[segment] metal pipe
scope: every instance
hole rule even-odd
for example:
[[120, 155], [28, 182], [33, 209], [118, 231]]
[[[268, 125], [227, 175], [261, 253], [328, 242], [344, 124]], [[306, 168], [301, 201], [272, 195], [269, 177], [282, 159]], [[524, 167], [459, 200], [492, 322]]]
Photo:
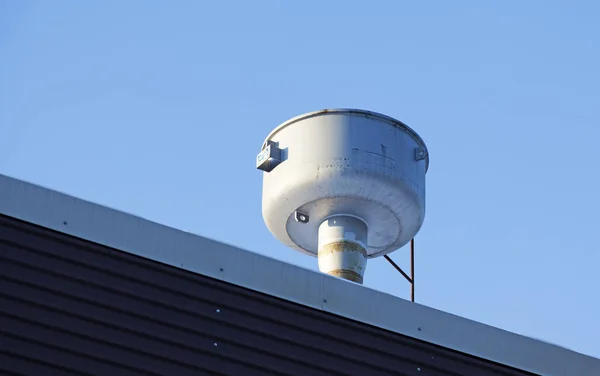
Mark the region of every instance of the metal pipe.
[[318, 232], [318, 263], [320, 271], [328, 274], [362, 284], [367, 261], [367, 255], [366, 250], [368, 227], [362, 220], [355, 217], [343, 215], [339, 215], [327, 219], [320, 224]]
[[415, 289], [414, 268], [414, 239], [415, 238], [411, 239], [410, 247], [411, 259], [411, 272], [410, 270], [411, 276], [411, 301], [414, 302], [415, 300]]

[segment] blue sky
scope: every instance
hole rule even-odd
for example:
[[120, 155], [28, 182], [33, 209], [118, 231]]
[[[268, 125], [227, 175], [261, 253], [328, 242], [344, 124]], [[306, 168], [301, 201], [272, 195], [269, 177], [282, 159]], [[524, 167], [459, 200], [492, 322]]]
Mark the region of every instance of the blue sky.
[[[600, 246], [597, 238], [600, 208], [600, 153], [598, 149], [600, 110], [600, 3], [592, 1], [370, 1], [204, 1], [22, 1], [0, 1], [0, 172], [185, 230], [316, 270], [317, 261], [279, 245], [266, 229], [261, 217], [261, 173], [255, 169], [255, 158], [268, 131], [292, 116], [323, 108], [350, 107], [381, 112], [406, 122], [424, 138], [432, 157], [427, 180], [427, 216], [416, 241], [417, 302], [512, 331], [541, 338], [600, 358]], [[370, 260], [364, 285], [408, 299], [409, 285], [384, 259]], [[390, 255], [405, 267], [409, 266], [407, 248]]]

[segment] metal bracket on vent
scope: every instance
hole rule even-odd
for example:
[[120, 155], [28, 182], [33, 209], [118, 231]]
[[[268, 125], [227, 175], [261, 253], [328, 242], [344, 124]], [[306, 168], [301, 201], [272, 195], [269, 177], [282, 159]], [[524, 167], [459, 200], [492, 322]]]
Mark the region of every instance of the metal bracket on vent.
[[301, 223], [308, 223], [309, 221], [309, 216], [306, 214], [296, 211], [295, 214], [295, 220]]
[[425, 159], [427, 156], [425, 149], [421, 148], [416, 148], [415, 151], [415, 159], [418, 161]]
[[257, 165], [257, 169], [268, 172], [272, 171], [277, 165], [281, 163], [281, 149], [279, 149], [275, 142], [271, 141], [267, 141], [266, 145], [261, 152], [257, 155], [257, 159], [256, 161]]

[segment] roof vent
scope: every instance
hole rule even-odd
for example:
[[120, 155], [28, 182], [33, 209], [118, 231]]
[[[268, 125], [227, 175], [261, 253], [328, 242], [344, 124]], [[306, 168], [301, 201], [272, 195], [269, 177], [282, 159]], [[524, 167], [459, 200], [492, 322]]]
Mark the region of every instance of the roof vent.
[[410, 242], [422, 226], [425, 214], [425, 177], [429, 162], [429, 154], [423, 141], [416, 132], [401, 122], [384, 115], [363, 110], [345, 109], [334, 109], [307, 113], [284, 122], [268, 135], [257, 158], [257, 168], [264, 171], [262, 205], [263, 218], [270, 232], [285, 245], [306, 254], [318, 257], [319, 270], [354, 282], [362, 283], [367, 259], [385, 255], [398, 249]]

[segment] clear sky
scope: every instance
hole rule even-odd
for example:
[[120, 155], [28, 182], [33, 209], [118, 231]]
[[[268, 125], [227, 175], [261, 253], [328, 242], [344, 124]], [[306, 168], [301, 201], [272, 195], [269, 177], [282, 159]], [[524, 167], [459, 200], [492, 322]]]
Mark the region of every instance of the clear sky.
[[[292, 116], [323, 108], [350, 107], [381, 112], [406, 122], [424, 138], [432, 157], [427, 179], [427, 212], [424, 226], [416, 239], [416, 296], [419, 303], [515, 332], [541, 338], [600, 358], [600, 218], [600, 72], [600, 1], [305, 1], [57, 1], [0, 0], [0, 172], [172, 226], [316, 270], [316, 260], [283, 247], [268, 233], [261, 216], [261, 173], [255, 169], [255, 158], [268, 131]], [[408, 299], [409, 285], [384, 259], [369, 261], [364, 285]], [[408, 264], [407, 248], [390, 255], [406, 268]]]

